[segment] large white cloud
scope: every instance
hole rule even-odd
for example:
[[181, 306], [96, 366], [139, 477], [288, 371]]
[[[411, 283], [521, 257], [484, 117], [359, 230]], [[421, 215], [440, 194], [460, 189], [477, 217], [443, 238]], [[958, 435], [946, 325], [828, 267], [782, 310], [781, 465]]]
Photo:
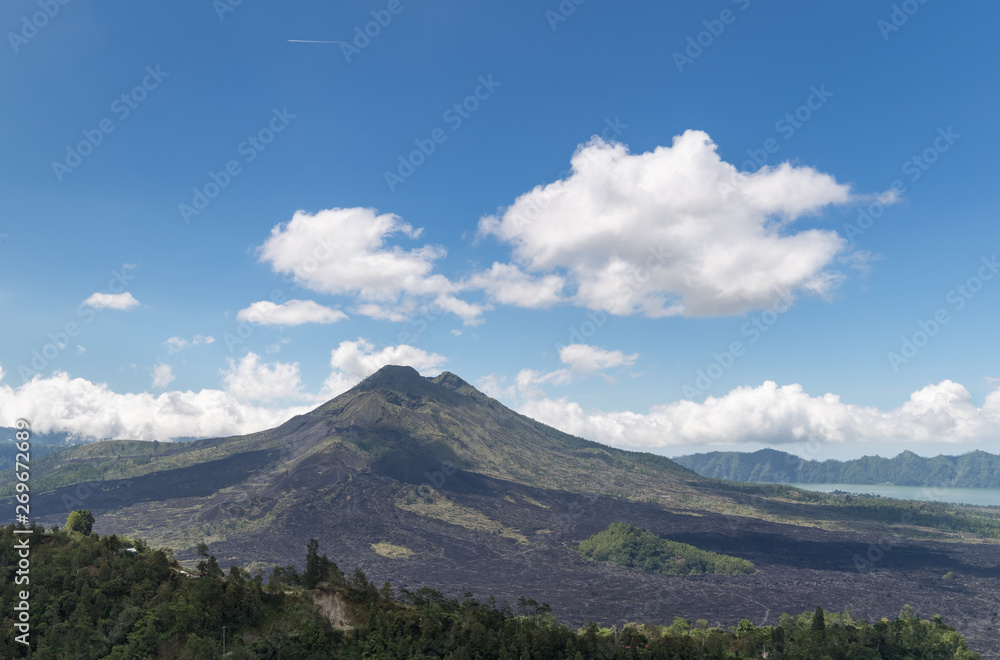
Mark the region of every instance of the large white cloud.
[[524, 414], [575, 435], [621, 447], [656, 451], [674, 446], [731, 446], [743, 444], [770, 445], [801, 443], [904, 443], [911, 449], [920, 443], [981, 443], [1000, 437], [1000, 389], [989, 394], [981, 407], [976, 407], [966, 387], [948, 380], [919, 389], [903, 405], [891, 410], [845, 403], [836, 395], [809, 396], [798, 383], [780, 387], [770, 380], [756, 387], [739, 387], [721, 397], [709, 397], [701, 403], [686, 400], [655, 406], [645, 412], [584, 410], [582, 406], [565, 398], [553, 399], [540, 392], [535, 379], [519, 378], [512, 389], [496, 390], [496, 378], [482, 380], [480, 384], [504, 396]]
[[596, 138], [575, 153], [569, 177], [520, 195], [501, 215], [482, 218], [478, 231], [512, 245], [515, 262], [534, 275], [564, 274], [577, 287], [572, 299], [579, 305], [620, 315], [642, 313], [651, 317], [674, 315], [707, 316], [736, 314], [769, 306], [777, 295], [805, 291], [822, 294], [834, 288], [842, 277], [831, 265], [847, 248], [845, 240], [832, 230], [792, 230], [792, 222], [827, 206], [853, 201], [849, 187], [814, 169], [786, 164], [745, 174], [720, 159], [708, 134], [691, 130], [675, 138], [672, 146], [632, 155], [625, 146]]
[[273, 325], [294, 326], [309, 323], [330, 324], [349, 318], [342, 311], [323, 306], [313, 301], [297, 300], [292, 299], [280, 305], [270, 301], [259, 301], [240, 311], [237, 315], [238, 319], [265, 325]]
[[[431, 304], [462, 319], [466, 325], [477, 325], [493, 303], [536, 309], [567, 302], [620, 315], [639, 313], [652, 317], [675, 315], [706, 316], [737, 314], [770, 306], [778, 296], [792, 296], [799, 291], [825, 295], [844, 279], [834, 264], [857, 261], [861, 254], [848, 252], [847, 242], [832, 229], [792, 229], [793, 222], [832, 205], [862, 200], [828, 174], [786, 163], [747, 174], [720, 159], [707, 133], [688, 130], [670, 146], [632, 155], [625, 146], [595, 138], [575, 152], [568, 177], [524, 193], [499, 215], [481, 218], [478, 234], [494, 236], [512, 247], [512, 263], [494, 262], [488, 269], [450, 278], [437, 271], [447, 254], [444, 247], [428, 244], [405, 247], [405, 242], [419, 239], [422, 232], [397, 216], [367, 208], [333, 208], [312, 213], [297, 211], [289, 222], [277, 225], [258, 250], [260, 260], [312, 292], [353, 297], [355, 313], [396, 322], [411, 319], [415, 310]], [[484, 295], [485, 301], [468, 300], [467, 295]]]
[[334, 295], [352, 295], [361, 303], [391, 308], [417, 297], [445, 295], [455, 291], [455, 285], [442, 275], [433, 273], [435, 262], [447, 255], [441, 246], [425, 245], [408, 250], [388, 243], [399, 234], [417, 240], [422, 233], [393, 214], [379, 214], [371, 208], [333, 208], [312, 214], [302, 211], [295, 213], [291, 221], [274, 227], [270, 236], [259, 249], [259, 260], [269, 264], [275, 272], [292, 275], [298, 284], [314, 291]]

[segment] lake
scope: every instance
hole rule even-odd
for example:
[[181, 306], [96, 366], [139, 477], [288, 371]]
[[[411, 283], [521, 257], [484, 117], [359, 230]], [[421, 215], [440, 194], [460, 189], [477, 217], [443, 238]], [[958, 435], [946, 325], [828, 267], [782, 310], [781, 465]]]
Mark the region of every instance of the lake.
[[794, 483], [789, 485], [806, 490], [824, 492], [841, 491], [862, 494], [870, 494], [899, 499], [996, 506], [1000, 504], [1000, 488], [971, 488], [951, 487], [905, 486], [881, 484], [876, 485], [858, 484], [822, 484]]

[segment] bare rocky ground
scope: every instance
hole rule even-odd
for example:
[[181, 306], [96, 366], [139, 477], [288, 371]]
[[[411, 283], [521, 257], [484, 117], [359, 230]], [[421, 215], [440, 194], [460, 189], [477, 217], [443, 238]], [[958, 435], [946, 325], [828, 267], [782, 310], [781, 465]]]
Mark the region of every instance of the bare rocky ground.
[[[678, 616], [729, 627], [745, 617], [757, 624], [775, 624], [782, 613], [850, 608], [856, 617], [873, 622], [883, 617], [895, 618], [907, 603], [924, 619], [937, 614], [960, 631], [983, 658], [1000, 658], [1000, 545], [908, 541], [848, 532], [837, 532], [709, 513], [695, 515], [671, 513], [659, 505], [537, 489], [487, 478], [478, 492], [445, 492], [451, 501], [480, 511], [529, 537], [529, 545], [486, 531], [477, 531], [399, 509], [394, 502], [404, 486], [386, 477], [369, 473], [358, 475], [332, 498], [319, 493], [277, 531], [213, 544], [211, 550], [223, 563], [304, 564], [305, 540], [318, 537], [322, 551], [348, 572], [361, 563], [370, 580], [412, 590], [427, 586], [459, 599], [468, 591], [482, 601], [492, 595], [515, 606], [519, 596], [550, 604], [557, 620], [577, 628], [591, 621], [607, 626], [635, 622], [668, 623]], [[572, 545], [618, 521], [624, 521], [680, 542], [752, 560], [759, 572], [748, 576], [656, 576], [583, 560], [572, 551]], [[369, 544], [385, 541], [411, 549], [416, 554], [408, 559], [390, 559], [374, 553]], [[855, 558], [869, 556], [877, 560], [859, 570]], [[544, 506], [526, 504], [520, 493]], [[498, 492], [510, 495], [514, 502], [496, 496]], [[884, 551], [872, 544], [882, 540]], [[955, 579], [942, 579], [950, 571]]]

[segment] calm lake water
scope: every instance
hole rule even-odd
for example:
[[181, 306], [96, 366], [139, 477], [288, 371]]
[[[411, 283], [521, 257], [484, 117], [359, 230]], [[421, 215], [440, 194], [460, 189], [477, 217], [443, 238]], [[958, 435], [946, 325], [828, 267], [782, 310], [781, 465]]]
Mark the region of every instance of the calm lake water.
[[789, 485], [806, 490], [829, 492], [837, 490], [853, 493], [877, 495], [899, 499], [957, 503], [995, 506], [1000, 505], [1000, 488], [973, 488], [882, 485], [846, 484], [817, 484], [795, 483]]

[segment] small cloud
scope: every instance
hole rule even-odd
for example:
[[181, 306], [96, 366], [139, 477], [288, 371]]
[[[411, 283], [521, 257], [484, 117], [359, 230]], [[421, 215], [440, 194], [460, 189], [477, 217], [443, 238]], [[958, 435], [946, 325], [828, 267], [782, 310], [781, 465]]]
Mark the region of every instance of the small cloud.
[[623, 366], [632, 366], [638, 357], [639, 353], [628, 355], [619, 350], [609, 351], [585, 344], [572, 344], [562, 347], [559, 352], [560, 360], [565, 364], [569, 365], [572, 371], [587, 374], [597, 372], [606, 369]]
[[140, 305], [139, 301], [129, 292], [114, 294], [98, 292], [93, 294], [82, 303], [96, 309], [106, 309], [127, 310]]
[[81, 345], [78, 344], [76, 347], [78, 354], [82, 354], [86, 352], [86, 348], [85, 348]]
[[264, 325], [273, 325], [294, 326], [309, 323], [316, 323], [325, 324], [334, 323], [348, 318], [344, 312], [323, 306], [313, 301], [295, 300], [290, 300], [280, 305], [269, 301], [259, 301], [252, 304], [238, 313], [237, 318], [241, 320]]
[[163, 389], [170, 385], [175, 379], [171, 366], [167, 364], [158, 364], [153, 370], [153, 374], [152, 387], [158, 389]]
[[168, 350], [168, 354], [173, 354], [181, 351], [186, 348], [189, 342], [179, 337], [175, 336], [167, 339], [164, 343]]
[[280, 352], [283, 346], [289, 344], [292, 340], [287, 337], [281, 337], [273, 344], [269, 346], [265, 349], [267, 354], [272, 354]]
[[190, 342], [182, 338], [175, 336], [169, 338], [164, 343], [168, 350], [168, 354], [172, 354], [180, 352], [189, 346], [194, 346], [214, 343], [215, 338], [211, 336], [205, 336], [198, 334]]
[[458, 329], [454, 329], [450, 330], [450, 333], [455, 336], [460, 336], [462, 333], [462, 331]]

